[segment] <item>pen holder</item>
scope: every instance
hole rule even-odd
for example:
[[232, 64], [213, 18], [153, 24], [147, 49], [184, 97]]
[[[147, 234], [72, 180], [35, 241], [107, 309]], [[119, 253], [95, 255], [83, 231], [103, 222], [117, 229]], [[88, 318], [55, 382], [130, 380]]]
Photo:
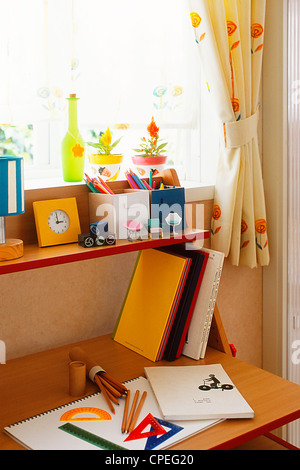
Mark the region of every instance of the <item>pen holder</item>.
[[69, 365], [69, 392], [71, 396], [75, 397], [84, 396], [86, 389], [86, 366], [85, 362], [81, 361], [72, 361]]
[[175, 235], [184, 231], [186, 227], [185, 198], [185, 191], [183, 187], [166, 187], [163, 189], [151, 190], [150, 195], [151, 201], [150, 205], [151, 209], [151, 219], [158, 219], [163, 228], [164, 234], [168, 231], [170, 235]]
[[[149, 191], [145, 190], [121, 190], [112, 195], [106, 194], [89, 193], [89, 217], [90, 223], [101, 221], [108, 221], [108, 231], [116, 234], [117, 239], [128, 239], [128, 233], [126, 225], [130, 219], [143, 224], [148, 220], [150, 211], [149, 196]], [[141, 238], [148, 238], [147, 227], [141, 233]]]

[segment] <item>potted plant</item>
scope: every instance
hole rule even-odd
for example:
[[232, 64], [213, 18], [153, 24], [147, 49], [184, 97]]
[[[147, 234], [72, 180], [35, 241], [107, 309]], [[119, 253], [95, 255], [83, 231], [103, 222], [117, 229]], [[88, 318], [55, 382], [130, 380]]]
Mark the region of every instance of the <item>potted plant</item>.
[[146, 137], [141, 138], [141, 144], [139, 149], [135, 149], [133, 150], [139, 154], [132, 157], [133, 164], [135, 165], [136, 169], [141, 176], [145, 177], [149, 177], [150, 170], [156, 170], [160, 171], [164, 168], [167, 158], [164, 154], [166, 150], [167, 143], [160, 143], [159, 136], [159, 128], [156, 124], [153, 116], [151, 122], [148, 126], [147, 129], [150, 137], [144, 138]]
[[87, 142], [88, 145], [94, 148], [99, 152], [91, 154], [88, 157], [91, 168], [93, 173], [101, 177], [105, 181], [112, 181], [117, 180], [120, 172], [121, 164], [124, 157], [120, 154], [113, 154], [112, 151], [117, 145], [120, 142], [121, 138], [112, 143], [112, 135], [109, 126], [105, 133], [101, 132], [98, 139], [98, 142]]

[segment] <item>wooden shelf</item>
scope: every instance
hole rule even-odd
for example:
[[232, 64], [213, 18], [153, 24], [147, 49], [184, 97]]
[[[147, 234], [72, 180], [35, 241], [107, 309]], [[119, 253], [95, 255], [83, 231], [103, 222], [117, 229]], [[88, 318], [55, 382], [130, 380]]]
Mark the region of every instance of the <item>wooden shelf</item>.
[[58, 265], [72, 262], [92, 259], [147, 249], [161, 247], [175, 244], [191, 242], [198, 240], [209, 239], [209, 231], [205, 230], [186, 230], [183, 235], [172, 237], [157, 239], [148, 239], [140, 241], [136, 241], [130, 242], [126, 240], [117, 240], [116, 244], [111, 246], [105, 246], [94, 248], [86, 248], [82, 247], [77, 243], [51, 247], [46, 247], [40, 248], [35, 244], [24, 246], [24, 256], [18, 259], [9, 261], [0, 261], [0, 274], [12, 273], [50, 266]]

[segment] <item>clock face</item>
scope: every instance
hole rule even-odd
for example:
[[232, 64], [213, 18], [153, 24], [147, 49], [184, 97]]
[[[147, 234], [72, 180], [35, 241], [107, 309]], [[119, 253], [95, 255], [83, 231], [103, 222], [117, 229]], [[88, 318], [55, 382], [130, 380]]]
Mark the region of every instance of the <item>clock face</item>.
[[68, 229], [70, 225], [70, 220], [68, 215], [65, 211], [61, 210], [54, 210], [49, 214], [48, 219], [48, 225], [49, 227], [54, 233], [59, 234], [65, 233]]

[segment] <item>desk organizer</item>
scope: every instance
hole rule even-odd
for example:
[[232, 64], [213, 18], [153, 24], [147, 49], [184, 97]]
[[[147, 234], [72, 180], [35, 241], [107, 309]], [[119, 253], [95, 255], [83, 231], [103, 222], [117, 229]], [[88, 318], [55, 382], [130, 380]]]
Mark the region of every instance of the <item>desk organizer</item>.
[[115, 194], [112, 195], [108, 194], [89, 193], [89, 217], [90, 223], [101, 221], [108, 221], [108, 231], [115, 233], [117, 239], [128, 239], [128, 221], [133, 220], [144, 225], [139, 234], [142, 239], [148, 238], [147, 222], [150, 216], [149, 191], [143, 190], [138, 190], [124, 189], [122, 190], [115, 190]]
[[155, 190], [151, 191], [151, 201], [150, 205], [151, 209], [151, 219], [159, 219], [164, 233], [174, 234], [182, 232], [186, 227], [185, 200], [185, 192], [183, 187], [166, 187], [163, 189]]

